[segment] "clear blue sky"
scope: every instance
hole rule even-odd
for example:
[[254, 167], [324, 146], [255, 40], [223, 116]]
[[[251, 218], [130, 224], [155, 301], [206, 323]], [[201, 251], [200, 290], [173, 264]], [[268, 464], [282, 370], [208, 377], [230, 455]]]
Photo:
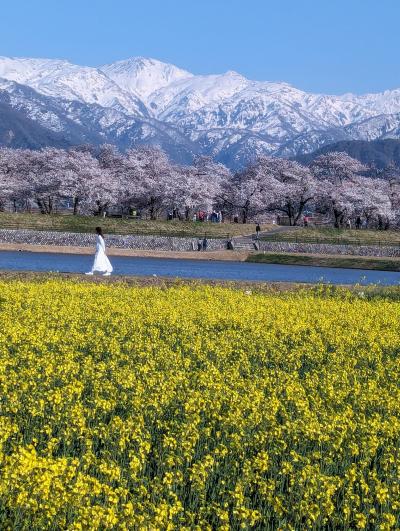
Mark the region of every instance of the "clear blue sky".
[[0, 55], [63, 58], [76, 63], [95, 66], [136, 55], [152, 57], [172, 63], [196, 73], [218, 73], [233, 69], [252, 79], [286, 81], [304, 90], [333, 93], [379, 91], [400, 87], [400, 0], [139, 0], [3, 0], [0, 13]]

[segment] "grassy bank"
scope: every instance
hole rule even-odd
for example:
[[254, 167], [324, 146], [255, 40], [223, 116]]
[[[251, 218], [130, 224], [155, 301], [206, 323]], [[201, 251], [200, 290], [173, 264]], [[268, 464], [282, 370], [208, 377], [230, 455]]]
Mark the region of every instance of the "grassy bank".
[[249, 255], [246, 261], [251, 262], [288, 265], [314, 266], [325, 267], [346, 268], [391, 271], [400, 271], [400, 259], [382, 258], [371, 258], [355, 256], [345, 256], [303, 255], [291, 254], [268, 253], [264, 254], [255, 254]]
[[288, 228], [287, 231], [265, 236], [263, 239], [268, 240], [293, 242], [316, 243], [339, 244], [372, 245], [400, 245], [400, 231], [390, 230], [385, 231], [377, 230], [357, 230], [337, 229], [329, 227], [312, 228], [312, 227], [302, 228]]
[[[175, 220], [167, 221], [134, 220], [115, 218], [101, 218], [93, 216], [84, 216], [62, 215], [58, 214], [48, 215], [21, 213], [10, 213], [0, 212], [0, 228], [44, 230], [53, 230], [71, 232], [93, 232], [96, 226], [101, 225], [106, 233], [127, 235], [134, 234], [155, 235], [159, 234], [171, 236], [192, 237], [203, 237], [206, 232], [208, 237], [225, 238], [229, 235], [236, 236], [252, 234], [256, 227], [252, 224], [245, 225], [234, 223], [219, 223], [184, 221]], [[269, 226], [263, 226], [262, 230], [268, 230]]]

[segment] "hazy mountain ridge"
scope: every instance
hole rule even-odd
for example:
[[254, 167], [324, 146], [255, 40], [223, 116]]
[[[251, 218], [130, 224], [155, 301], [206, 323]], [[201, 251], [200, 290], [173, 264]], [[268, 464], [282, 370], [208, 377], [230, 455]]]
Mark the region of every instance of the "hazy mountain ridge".
[[174, 158], [184, 162], [196, 153], [208, 154], [233, 167], [238, 167], [261, 154], [270, 154], [291, 157], [311, 152], [333, 142], [345, 140], [370, 140], [400, 137], [400, 89], [361, 96], [350, 94], [340, 96], [306, 93], [286, 83], [252, 81], [233, 71], [218, 75], [194, 75], [173, 65], [142, 57], [133, 58], [97, 68], [75, 65], [63, 60], [16, 58], [0, 57], [0, 91], [9, 94], [10, 98], [7, 104], [44, 128], [72, 143], [81, 135], [83, 142], [114, 142], [124, 150], [132, 144], [147, 143], [160, 144]]
[[380, 169], [384, 168], [390, 164], [394, 164], [400, 167], [400, 139], [384, 139], [382, 140], [375, 140], [367, 141], [363, 140], [341, 141], [321, 148], [312, 153], [298, 156], [297, 161], [304, 163], [309, 163], [320, 155], [325, 154], [331, 151], [345, 152], [350, 156], [358, 160], [364, 164]]

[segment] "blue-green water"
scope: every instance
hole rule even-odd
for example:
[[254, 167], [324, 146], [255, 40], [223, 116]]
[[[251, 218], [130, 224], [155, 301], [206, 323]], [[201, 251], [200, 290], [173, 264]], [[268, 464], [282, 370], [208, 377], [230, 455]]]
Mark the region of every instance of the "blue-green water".
[[[400, 272], [392, 272], [305, 266], [278, 265], [223, 261], [218, 261], [125, 257], [111, 257], [115, 275], [151, 276], [208, 279], [214, 279], [244, 281], [291, 282], [346, 284], [371, 284], [394, 285], [400, 284]], [[7, 251], [0, 251], [0, 270], [83, 273], [91, 269], [93, 256], [84, 255]]]

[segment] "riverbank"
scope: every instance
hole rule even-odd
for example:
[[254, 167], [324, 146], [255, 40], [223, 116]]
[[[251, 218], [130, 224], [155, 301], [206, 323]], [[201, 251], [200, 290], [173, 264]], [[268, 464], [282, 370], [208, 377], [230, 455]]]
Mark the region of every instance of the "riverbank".
[[[36, 213], [20, 213], [0, 212], [0, 227], [4, 229], [34, 230], [43, 231], [58, 231], [76, 233], [85, 233], [94, 234], [96, 226], [100, 225], [106, 235], [136, 235], [203, 238], [206, 233], [208, 238], [219, 238], [226, 239], [228, 234], [232, 237], [251, 235], [255, 230], [255, 223], [248, 224], [232, 223], [228, 221], [221, 223], [202, 222], [196, 221], [164, 220], [124, 219], [107, 217], [89, 216], [66, 214], [58, 214], [44, 215]], [[271, 224], [261, 224], [261, 230], [266, 233], [275, 226]]]
[[[154, 287], [166, 289], [184, 286], [192, 287], [194, 289], [199, 286], [217, 286], [234, 289], [243, 290], [249, 295], [256, 292], [271, 293], [304, 289], [305, 290], [311, 290], [316, 288], [312, 284], [296, 282], [262, 282], [255, 280], [245, 280], [241, 281], [216, 279], [197, 279], [164, 277], [121, 275], [113, 275], [109, 277], [105, 277], [100, 275], [88, 276], [76, 273], [44, 272], [20, 271], [5, 271], [0, 270], [0, 281], [28, 281], [44, 283], [58, 279], [61, 279], [67, 282], [85, 283], [105, 285], [124, 285], [128, 287]], [[335, 287], [331, 286], [326, 289], [332, 289]]]
[[249, 297], [256, 294], [263, 294], [296, 293], [300, 296], [305, 293], [318, 293], [320, 297], [324, 295], [328, 297], [335, 293], [347, 297], [350, 293], [365, 300], [382, 299], [393, 301], [400, 301], [400, 286], [383, 286], [378, 284], [365, 286], [358, 285], [329, 285], [294, 282], [280, 282], [238, 281], [214, 279], [198, 279], [155, 277], [148, 277], [125, 275], [114, 275], [110, 277], [97, 276], [89, 277], [82, 274], [69, 273], [16, 271], [0, 271], [0, 282], [30, 282], [38, 284], [46, 284], [60, 279], [66, 283], [100, 285], [110, 287], [117, 286], [123, 286], [127, 288], [155, 288], [166, 290], [177, 288], [184, 286], [194, 290], [202, 286], [221, 287], [234, 290], [242, 291]]
[[[168, 251], [156, 250], [124, 249], [111, 247], [107, 249], [107, 255], [112, 256], [138, 257], [151, 258], [169, 258], [176, 259], [232, 261], [246, 261], [249, 254], [248, 251], [233, 251], [223, 250], [199, 252], [197, 251]], [[45, 245], [21, 244], [17, 243], [0, 243], [0, 251], [20, 251], [44, 253], [56, 253], [86, 255], [94, 255], [94, 247], [68, 246]]]
[[[107, 251], [109, 256], [170, 259], [187, 260], [245, 262], [260, 263], [280, 265], [291, 265], [325, 267], [389, 271], [400, 271], [400, 259], [387, 257], [383, 258], [335, 255], [296, 254], [282, 253], [250, 253], [245, 250], [237, 251], [221, 250], [200, 252], [196, 251], [174, 251], [127, 249], [109, 247]], [[20, 251], [38, 253], [55, 253], [81, 255], [93, 255], [95, 250], [91, 247], [23, 244], [11, 243], [0, 243], [0, 251]]]
[[263, 254], [249, 254], [246, 260], [248, 262], [281, 265], [286, 265], [309, 266], [354, 269], [389, 271], [400, 272], [400, 258], [380, 258], [355, 256], [329, 255], [315, 255], [307, 254], [299, 255], [295, 254], [273, 253], [267, 253]]

